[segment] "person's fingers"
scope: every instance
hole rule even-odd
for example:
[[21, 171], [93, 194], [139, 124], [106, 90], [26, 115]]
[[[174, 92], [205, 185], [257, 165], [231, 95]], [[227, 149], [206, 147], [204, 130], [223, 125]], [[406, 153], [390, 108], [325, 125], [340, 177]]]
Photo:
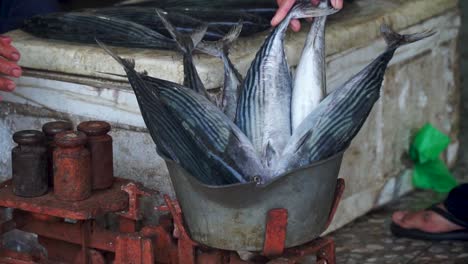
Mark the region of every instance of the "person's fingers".
[[343, 0], [331, 0], [332, 6], [336, 9], [342, 9], [343, 7]]
[[3, 59], [5, 58], [0, 58], [0, 74], [5, 74], [9, 76], [18, 78], [19, 77], [22, 75], [22, 69], [14, 62]]
[[284, 0], [282, 1], [278, 1], [279, 7], [276, 13], [272, 19], [271, 21], [271, 25], [274, 26], [278, 25], [281, 21], [285, 18], [289, 11], [291, 9], [295, 2], [295, 0]]
[[320, 2], [320, 0], [311, 0], [312, 4], [317, 6]]
[[400, 224], [401, 222], [408, 212], [406, 211], [397, 211], [392, 214], [392, 221], [396, 223], [396, 224]]
[[0, 43], [3, 43], [7, 45], [10, 45], [12, 41], [11, 37], [0, 35]]
[[296, 20], [292, 20], [290, 23], [290, 25], [291, 29], [295, 32], [298, 32], [300, 30], [301, 26], [301, 25], [300, 21], [295, 19]]
[[14, 90], [16, 88], [16, 84], [13, 81], [6, 78], [1, 78], [0, 76], [0, 91], [6, 91], [10, 92]]
[[7, 42], [1, 42], [0, 40], [0, 56], [2, 56], [9, 60], [16, 61], [18, 61], [20, 58], [20, 54], [18, 50], [9, 43]]

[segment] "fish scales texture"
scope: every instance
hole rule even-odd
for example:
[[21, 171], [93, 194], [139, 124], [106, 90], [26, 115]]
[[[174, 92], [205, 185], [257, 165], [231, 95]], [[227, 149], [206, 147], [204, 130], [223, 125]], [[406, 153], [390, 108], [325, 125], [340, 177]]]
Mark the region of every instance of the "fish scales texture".
[[241, 181], [249, 181], [256, 176], [260, 177], [264, 181], [268, 179], [270, 174], [264, 169], [257, 154], [249, 140], [237, 127], [234, 123], [230, 120], [215, 106], [206, 98], [183, 86], [177, 84], [147, 76], [144, 79], [159, 86], [161, 99], [171, 110], [193, 137], [206, 146], [208, 150], [224, 160], [228, 166], [239, 172], [243, 177]]
[[[135, 7], [123, 7], [116, 8], [116, 7], [93, 9], [86, 9], [82, 11], [117, 18], [130, 21], [147, 27], [160, 33], [169, 38], [171, 38], [171, 36], [153, 8]], [[205, 22], [183, 14], [178, 12], [170, 11], [167, 16], [169, 21], [174, 24], [175, 28], [179, 31], [188, 34], [193, 33], [195, 29]], [[225, 32], [223, 31], [215, 25], [208, 25], [208, 29], [203, 39], [212, 40], [218, 40], [224, 36]]]
[[225, 185], [239, 182], [237, 172], [227, 167], [221, 158], [216, 156], [205, 148], [201, 148], [178, 119], [163, 103], [161, 99], [160, 86], [147, 81], [147, 77], [139, 74], [134, 70], [133, 65], [128, 65], [125, 60], [119, 61], [120, 58], [115, 55], [101, 43], [99, 44], [118, 61], [122, 63], [126, 72], [130, 83], [137, 97], [143, 118], [160, 154], [177, 162], [184, 168], [190, 172], [193, 176], [203, 183], [211, 185]]
[[284, 146], [291, 133], [289, 108], [291, 95], [291, 77], [285, 57], [283, 46], [284, 32], [288, 26], [283, 24], [275, 29], [257, 54], [245, 78], [237, 111], [236, 123], [252, 141], [256, 149], [260, 153], [265, 166], [269, 166], [276, 155]]
[[314, 7], [309, 3], [302, 3], [294, 6], [284, 20], [271, 32], [258, 52], [248, 71], [242, 86], [242, 91], [239, 101], [236, 116], [236, 123], [252, 142], [255, 148], [259, 153], [265, 166], [268, 167], [277, 159], [287, 142], [292, 132], [291, 125], [291, 106], [292, 80], [284, 49], [284, 41], [285, 33], [292, 18], [300, 18], [332, 14], [331, 13], [335, 12], [330, 9], [319, 9]]
[[346, 149], [363, 125], [371, 111], [373, 106], [380, 96], [380, 91], [386, 69], [397, 48], [402, 45], [414, 42], [433, 35], [433, 32], [427, 32], [410, 35], [400, 35], [392, 31], [386, 25], [382, 25], [381, 30], [388, 45], [386, 50], [371, 63], [340, 87], [331, 92], [319, 105], [301, 124], [294, 133], [282, 155], [283, 159], [278, 164], [274, 171], [275, 175], [279, 175], [287, 171], [311, 164], [316, 161], [322, 160]]
[[95, 43], [95, 39], [97, 38], [111, 45], [140, 48], [171, 49], [175, 49], [175, 41], [142, 25], [121, 19], [85, 13], [56, 13], [54, 14], [42, 15], [36, 16], [26, 21], [22, 28], [25, 31], [39, 37], [49, 38], [53, 39], [89, 43]]
[[[296, 69], [294, 81], [291, 107], [292, 125], [293, 132], [307, 116], [320, 102], [326, 94], [325, 43], [325, 25], [327, 20], [327, 16], [322, 16], [314, 19], [307, 37], [298, 65]], [[328, 7], [328, 0], [322, 0], [318, 7]]]

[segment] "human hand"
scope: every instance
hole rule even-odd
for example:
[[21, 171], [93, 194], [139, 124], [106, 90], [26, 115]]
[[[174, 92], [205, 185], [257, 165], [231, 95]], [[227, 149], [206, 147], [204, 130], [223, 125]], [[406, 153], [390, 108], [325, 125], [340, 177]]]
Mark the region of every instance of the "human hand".
[[22, 75], [22, 70], [17, 63], [20, 58], [20, 54], [16, 48], [11, 45], [12, 39], [9, 37], [0, 35], [0, 91], [6, 91], [10, 92], [14, 90], [16, 86], [15, 82], [5, 77], [12, 77], [17, 78]]
[[[279, 7], [274, 17], [273, 17], [271, 21], [271, 25], [274, 26], [278, 25], [286, 16], [296, 1], [297, 0], [277, 0], [278, 5]], [[295, 19], [291, 21], [290, 26], [292, 30], [296, 32], [300, 30], [301, 25], [299, 21], [300, 20]], [[341, 9], [343, 6], [343, 0], [331, 0], [331, 2], [332, 6], [336, 9]], [[311, 2], [315, 5], [319, 5], [317, 4], [321, 1], [317, 0], [311, 0]]]

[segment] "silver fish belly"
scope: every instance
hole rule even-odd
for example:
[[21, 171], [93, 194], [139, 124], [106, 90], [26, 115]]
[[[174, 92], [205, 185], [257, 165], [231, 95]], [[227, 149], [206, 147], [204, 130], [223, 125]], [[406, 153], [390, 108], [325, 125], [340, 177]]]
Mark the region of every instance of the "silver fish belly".
[[300, 18], [326, 15], [336, 12], [332, 9], [319, 9], [313, 6], [309, 3], [302, 3], [294, 6], [290, 12], [282, 22], [271, 32], [258, 52], [248, 71], [243, 84], [242, 91], [237, 108], [236, 119], [236, 123], [241, 129], [252, 141], [255, 148], [259, 153], [265, 166], [268, 167], [277, 159], [287, 142], [292, 132], [291, 125], [291, 114], [290, 110], [291, 104], [292, 84], [292, 80], [285, 54], [284, 47], [284, 37], [290, 21], [294, 18]]
[[[325, 27], [327, 16], [323, 16], [314, 19], [313, 23], [307, 37], [298, 66], [297, 66], [294, 80], [292, 96], [291, 108], [292, 128], [293, 132], [300, 124], [317, 106], [324, 97], [326, 93], [325, 44]], [[328, 0], [323, 0], [318, 7], [328, 7]]]

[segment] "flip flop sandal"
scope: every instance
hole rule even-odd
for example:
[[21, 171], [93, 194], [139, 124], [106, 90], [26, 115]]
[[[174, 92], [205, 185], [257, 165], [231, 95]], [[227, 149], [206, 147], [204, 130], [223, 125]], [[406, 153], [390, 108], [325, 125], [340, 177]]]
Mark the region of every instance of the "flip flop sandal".
[[448, 232], [439, 233], [435, 233], [425, 232], [418, 229], [410, 229], [404, 228], [392, 222], [390, 226], [391, 231], [395, 236], [421, 240], [430, 240], [434, 241], [453, 240], [468, 241], [468, 223], [457, 218], [453, 215], [447, 211], [445, 211], [439, 207], [434, 205], [425, 210], [436, 212], [443, 217], [449, 221], [458, 225], [464, 227], [464, 229]]

